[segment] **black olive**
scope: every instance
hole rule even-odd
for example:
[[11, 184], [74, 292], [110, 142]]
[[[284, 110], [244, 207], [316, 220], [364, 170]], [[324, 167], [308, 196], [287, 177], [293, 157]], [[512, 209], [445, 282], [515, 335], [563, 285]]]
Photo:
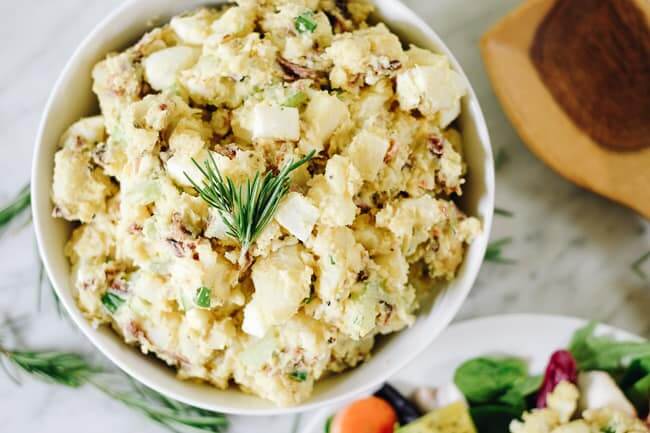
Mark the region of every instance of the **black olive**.
[[412, 402], [402, 395], [399, 391], [389, 384], [385, 383], [382, 388], [375, 393], [376, 396], [384, 400], [394, 408], [397, 414], [400, 425], [406, 425], [416, 420], [421, 417], [421, 413]]

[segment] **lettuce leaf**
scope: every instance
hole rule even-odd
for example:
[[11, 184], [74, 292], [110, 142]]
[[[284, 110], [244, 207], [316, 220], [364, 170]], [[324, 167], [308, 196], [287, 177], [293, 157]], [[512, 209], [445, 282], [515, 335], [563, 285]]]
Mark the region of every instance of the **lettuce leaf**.
[[650, 342], [641, 342], [619, 341], [607, 336], [596, 336], [594, 332], [597, 324], [593, 322], [575, 332], [569, 348], [569, 350], [577, 361], [579, 370], [584, 371], [596, 370], [605, 371], [615, 376], [619, 375], [635, 360], [641, 358], [650, 357]]

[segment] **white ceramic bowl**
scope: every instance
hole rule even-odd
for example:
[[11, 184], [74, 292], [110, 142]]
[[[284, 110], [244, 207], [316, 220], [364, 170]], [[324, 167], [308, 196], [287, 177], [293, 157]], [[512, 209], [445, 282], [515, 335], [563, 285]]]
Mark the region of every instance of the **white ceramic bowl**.
[[[45, 268], [62, 303], [75, 323], [99, 350], [123, 370], [146, 385], [172, 398], [197, 406], [227, 413], [247, 415], [273, 415], [307, 410], [353, 397], [377, 386], [419, 354], [452, 320], [471, 289], [483, 260], [492, 220], [494, 200], [494, 175], [492, 155], [487, 128], [475, 94], [472, 89], [464, 100], [460, 126], [465, 140], [465, 156], [470, 169], [462, 204], [463, 210], [482, 219], [483, 232], [472, 244], [456, 279], [444, 287], [433, 303], [422, 310], [415, 326], [384, 339], [378, 345], [371, 360], [344, 374], [334, 376], [318, 383], [311, 398], [303, 404], [288, 408], [279, 408], [266, 401], [233, 388], [223, 391], [210, 386], [177, 380], [171, 369], [127, 345], [108, 328], [93, 329], [83, 317], [73, 300], [69, 266], [63, 250], [71, 229], [69, 224], [51, 217], [52, 209], [50, 198], [54, 155], [60, 135], [78, 118], [99, 112], [96, 99], [91, 90], [91, 67], [109, 52], [126, 48], [140, 37], [155, 20], [159, 24], [173, 15], [210, 2], [195, 0], [129, 0], [104, 20], [82, 43], [68, 63], [56, 84], [45, 109], [36, 144], [32, 176], [33, 217], [38, 244]], [[449, 56], [456, 70], [461, 71], [460, 66], [438, 36], [410, 10], [397, 0], [376, 0], [377, 16], [404, 40]]]

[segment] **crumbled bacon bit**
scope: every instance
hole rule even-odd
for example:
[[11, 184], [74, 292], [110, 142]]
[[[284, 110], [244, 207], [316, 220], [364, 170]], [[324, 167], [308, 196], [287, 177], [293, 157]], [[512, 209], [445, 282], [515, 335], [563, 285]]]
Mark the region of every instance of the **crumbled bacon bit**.
[[174, 228], [176, 232], [182, 235], [191, 235], [192, 233], [184, 224], [182, 216], [179, 212], [174, 212], [171, 217], [172, 221], [173, 228]]
[[385, 163], [389, 163], [395, 156], [396, 155], [399, 148], [398, 144], [395, 139], [391, 139], [389, 143], [389, 147], [384, 157], [384, 161]]
[[419, 119], [424, 117], [422, 113], [421, 113], [418, 108], [411, 110], [411, 115], [414, 117]]
[[371, 205], [364, 201], [359, 197], [355, 197], [354, 200], [354, 204], [360, 209], [362, 213], [366, 213], [367, 212], [371, 209]]
[[394, 308], [392, 305], [380, 299], [379, 304], [381, 305], [382, 309], [383, 310], [378, 313], [378, 317], [383, 325], [387, 325], [389, 322], [392, 316]]
[[181, 258], [185, 256], [184, 248], [183, 243], [174, 239], [170, 238], [169, 238], [165, 240], [172, 248], [174, 251], [175, 256]]
[[[153, 90], [149, 84], [145, 82], [141, 85], [140, 92], [140, 96], [143, 97], [152, 93], [154, 91]], [[123, 95], [125, 93], [123, 89], [122, 92]]]
[[398, 60], [392, 60], [389, 62], [389, 66], [388, 69], [394, 71], [399, 69], [402, 67], [402, 63]]
[[444, 150], [443, 142], [441, 137], [437, 135], [432, 135], [427, 138], [427, 146], [429, 150], [431, 153], [439, 156], [443, 155], [443, 148]]
[[396, 112], [399, 108], [400, 105], [399, 102], [400, 101], [394, 100], [390, 103], [389, 110], [391, 112]]
[[254, 261], [250, 251], [247, 251], [244, 257], [241, 257], [238, 264], [239, 264], [240, 268], [239, 273], [239, 280], [242, 281], [246, 278], [247, 274], [251, 267]]
[[106, 164], [105, 158], [106, 154], [106, 144], [104, 143], [100, 143], [102, 144], [99, 144], [92, 150], [91, 155], [93, 162], [98, 165], [102, 166]]
[[118, 278], [114, 280], [110, 286], [110, 290], [121, 293], [127, 293], [128, 291], [128, 282], [122, 279]]
[[214, 151], [219, 154], [226, 157], [231, 160], [232, 160], [236, 157], [237, 149], [235, 145], [217, 145], [219, 146], [215, 146]]
[[136, 223], [134, 223], [130, 225], [128, 231], [130, 232], [128, 233], [134, 234], [142, 232], [143, 228], [142, 226]]
[[52, 217], [57, 218], [64, 218], [64, 216], [63, 212], [61, 208], [57, 206], [56, 205], [53, 209], [52, 213]]
[[357, 281], [362, 282], [368, 280], [369, 277], [366, 271], [365, 270], [361, 270], [358, 274], [357, 277]]
[[306, 67], [292, 62], [285, 59], [281, 56], [277, 56], [277, 61], [287, 75], [285, 77], [285, 81], [294, 81], [299, 78], [308, 78], [316, 80], [321, 76], [320, 72]]
[[198, 252], [194, 252], [192, 256], [193, 260], [198, 261], [199, 261], [200, 257]]
[[348, 0], [335, 0], [335, 4], [336, 6], [341, 12], [345, 18], [351, 18], [351, 15], [348, 6]]
[[159, 105], [159, 109], [163, 111], [166, 110], [167, 110], [168, 106], [167, 104], [163, 103]]
[[133, 320], [128, 323], [126, 331], [128, 332], [131, 337], [137, 340], [141, 338], [147, 339], [146, 338], [145, 333], [143, 329], [141, 327], [136, 321]]

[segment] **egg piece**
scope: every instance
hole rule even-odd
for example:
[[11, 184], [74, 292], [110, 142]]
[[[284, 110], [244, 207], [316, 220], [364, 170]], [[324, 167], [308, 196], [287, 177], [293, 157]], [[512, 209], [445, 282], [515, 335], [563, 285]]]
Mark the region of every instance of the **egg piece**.
[[291, 191], [280, 205], [276, 214], [275, 218], [281, 226], [285, 228], [288, 232], [303, 242], [306, 242], [309, 237], [320, 214], [318, 208], [311, 203], [311, 201], [301, 194]]
[[196, 182], [200, 185], [202, 184], [203, 175], [196, 164], [202, 166], [209, 157], [208, 151], [204, 150], [193, 157], [188, 156], [180, 153], [176, 154], [169, 158], [166, 164], [167, 173], [176, 184], [185, 187], [191, 187], [192, 185], [188, 177]]
[[182, 42], [192, 45], [201, 45], [208, 37], [212, 32], [212, 23], [221, 15], [215, 9], [201, 9], [196, 12], [188, 15], [177, 16], [173, 18], [170, 23], [171, 28]]
[[284, 107], [262, 103], [257, 105], [253, 109], [253, 121], [252, 136], [254, 140], [266, 139], [269, 140], [280, 140], [297, 141], [300, 137], [300, 117], [298, 109], [294, 107]]
[[145, 78], [153, 89], [160, 91], [170, 88], [175, 84], [179, 72], [193, 66], [200, 56], [201, 50], [197, 48], [184, 46], [176, 46], [155, 52], [143, 60], [143, 64], [145, 73]]

